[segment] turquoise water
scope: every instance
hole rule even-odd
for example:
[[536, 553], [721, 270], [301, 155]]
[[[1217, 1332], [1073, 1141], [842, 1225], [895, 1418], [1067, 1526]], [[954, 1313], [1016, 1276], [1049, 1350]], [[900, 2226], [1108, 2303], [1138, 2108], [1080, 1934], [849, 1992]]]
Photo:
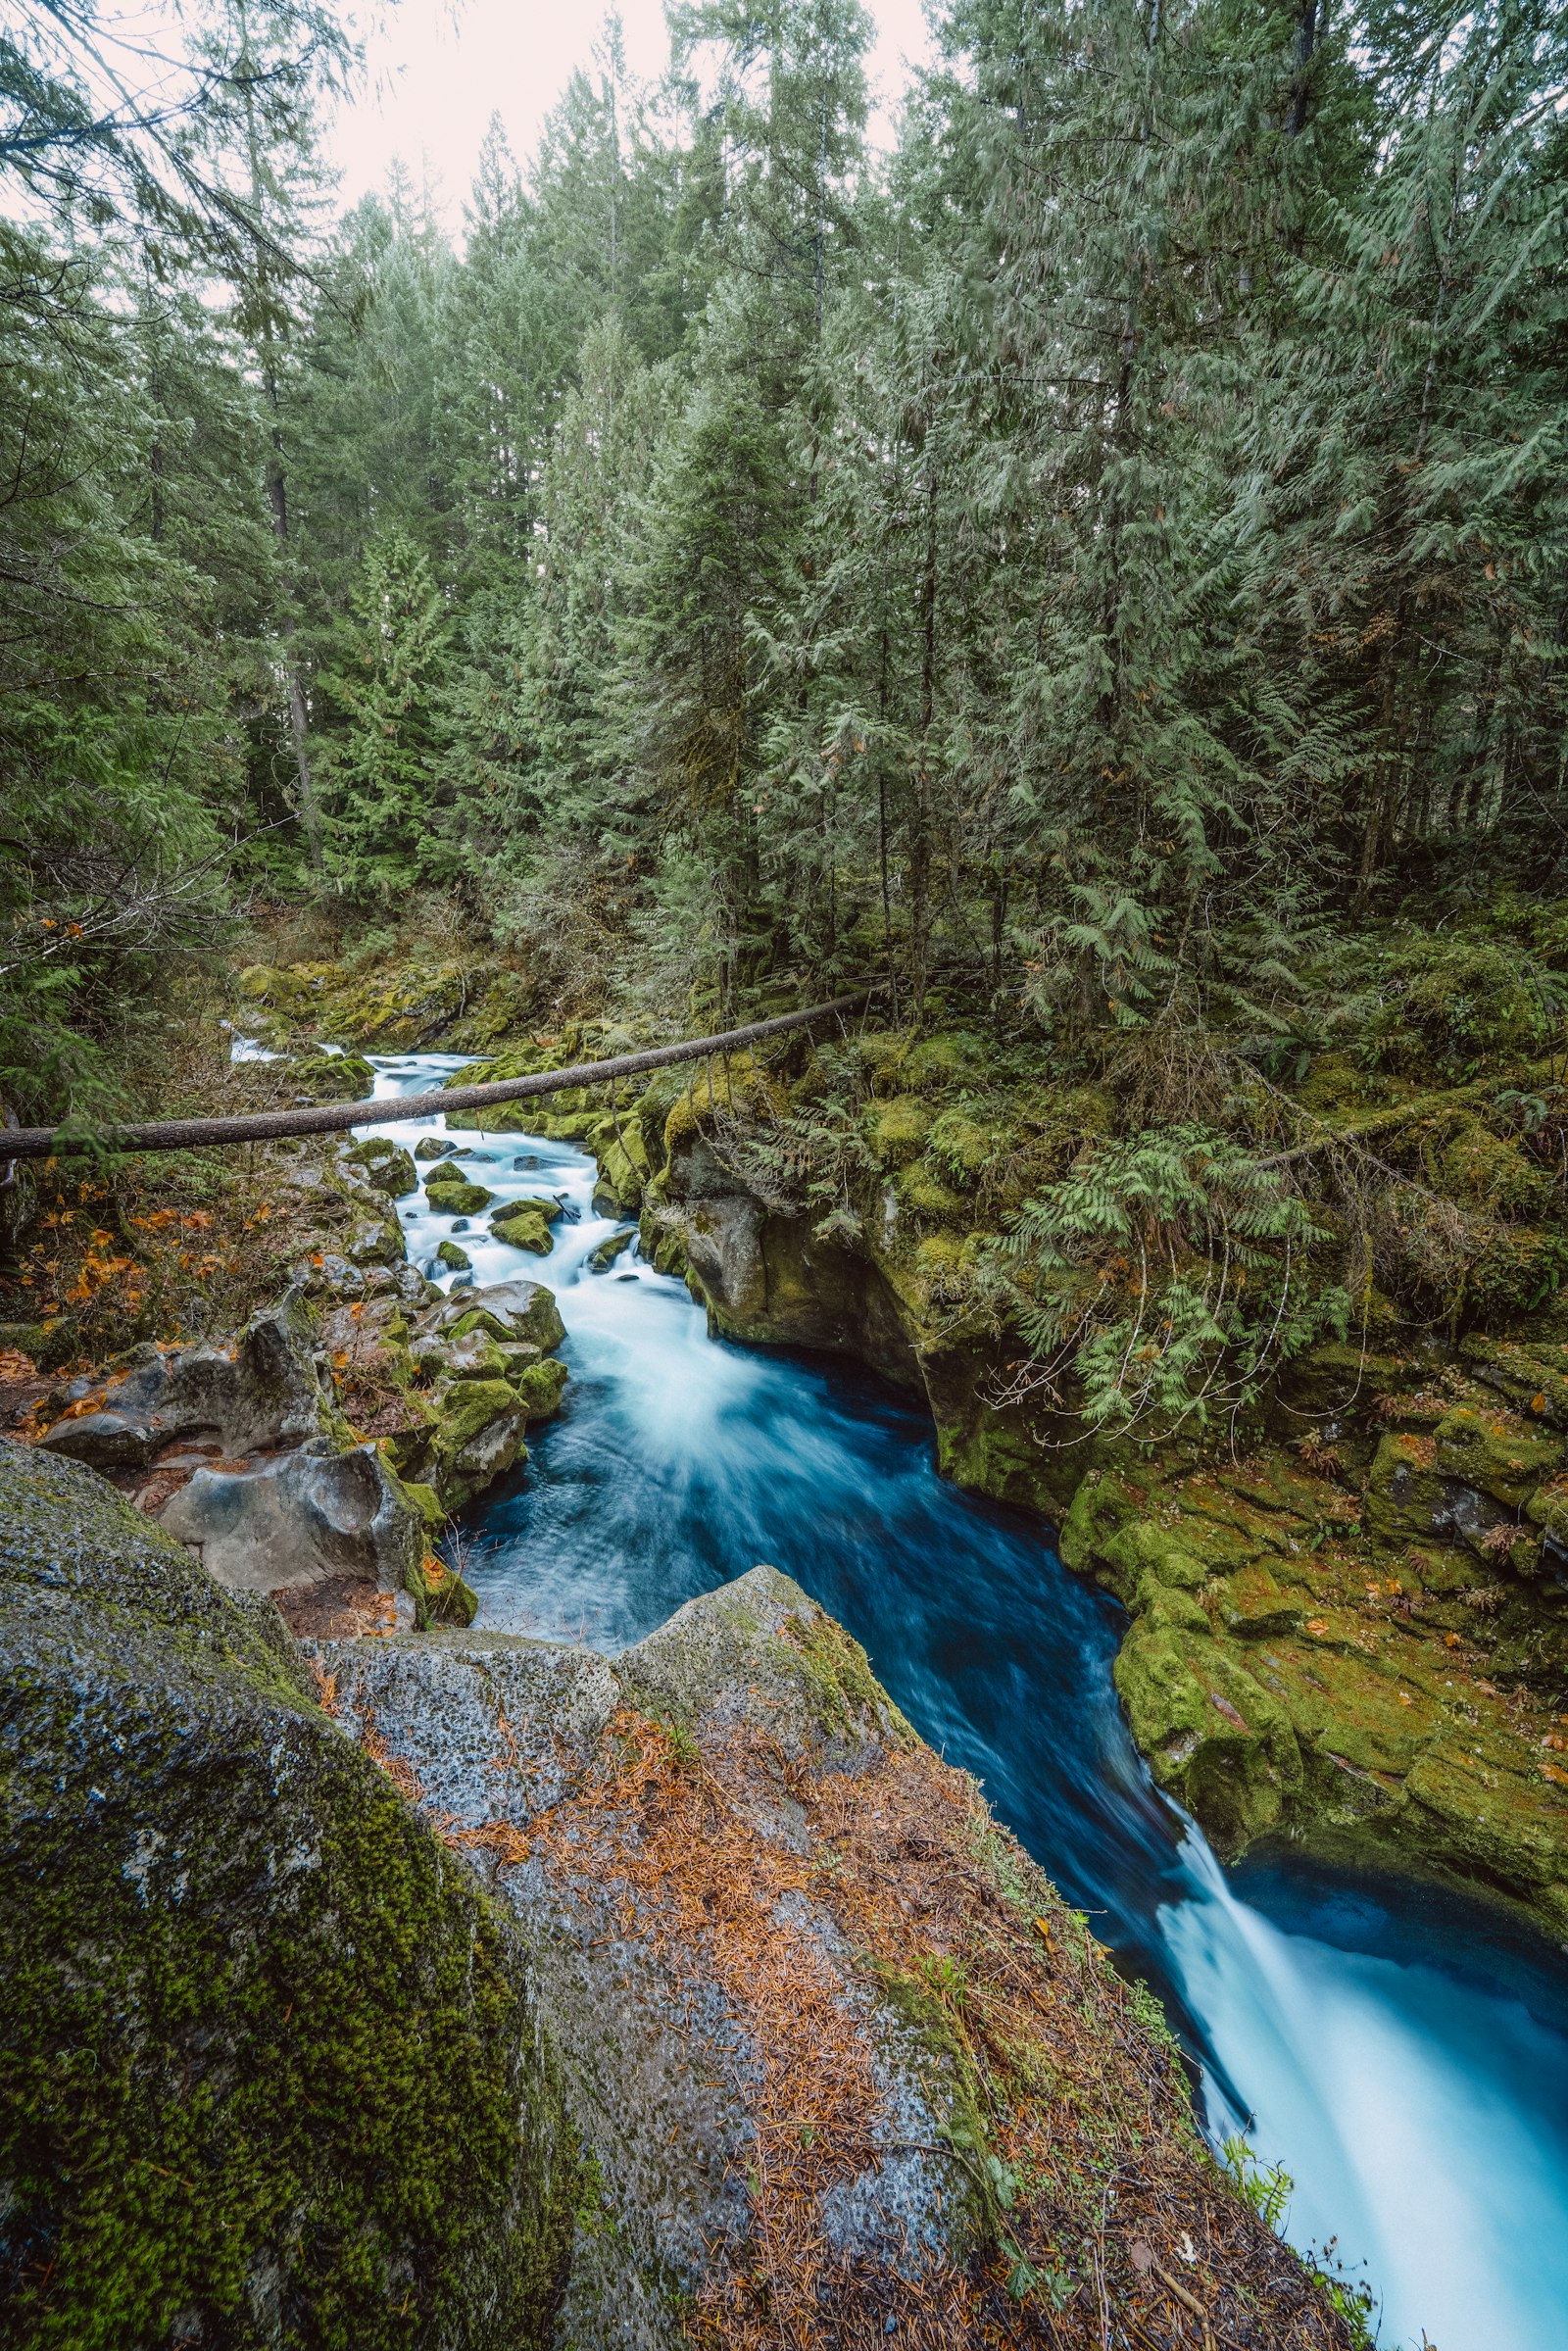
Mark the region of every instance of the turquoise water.
[[[572, 1375], [562, 1419], [535, 1434], [532, 1462], [469, 1513], [482, 1623], [614, 1649], [649, 1631], [685, 1600], [764, 1560], [792, 1574], [863, 1641], [882, 1680], [927, 1739], [982, 1780], [991, 1802], [1122, 1959], [1155, 1985], [1194, 2057], [1211, 2136], [1248, 2125], [1257, 2155], [1294, 2176], [1286, 2232], [1302, 2247], [1327, 2242], [1379, 2291], [1384, 2345], [1432, 2343], [1440, 2351], [1562, 2351], [1568, 2344], [1568, 1968], [1561, 1951], [1481, 1908], [1388, 1881], [1340, 1878], [1276, 1858], [1225, 1874], [1196, 1828], [1157, 1792], [1127, 1736], [1109, 1676], [1121, 1620], [1114, 1602], [1062, 1570], [1040, 1524], [964, 1495], [936, 1476], [929, 1421], [906, 1400], [845, 1366], [713, 1344], [683, 1287], [624, 1255], [607, 1275], [587, 1271], [587, 1253], [617, 1227], [592, 1212], [593, 1163], [564, 1144], [466, 1135], [464, 1164], [500, 1197], [553, 1191], [578, 1211], [543, 1263], [471, 1231], [459, 1232], [480, 1283], [524, 1272], [547, 1279], [562, 1304]], [[426, 1055], [380, 1064], [379, 1093], [416, 1090], [457, 1062]], [[412, 1257], [424, 1262], [451, 1230], [421, 1200], [402, 1204]], [[385, 1129], [411, 1144], [429, 1126]]]

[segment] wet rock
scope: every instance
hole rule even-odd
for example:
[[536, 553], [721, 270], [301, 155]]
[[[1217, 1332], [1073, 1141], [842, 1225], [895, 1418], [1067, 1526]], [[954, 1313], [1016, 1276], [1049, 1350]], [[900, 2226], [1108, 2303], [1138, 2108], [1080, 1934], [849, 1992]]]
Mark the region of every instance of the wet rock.
[[421, 1321], [422, 1330], [459, 1335], [465, 1330], [477, 1327], [493, 1328], [496, 1337], [534, 1346], [541, 1353], [551, 1352], [564, 1341], [565, 1333], [553, 1291], [543, 1284], [520, 1278], [476, 1288], [458, 1298], [443, 1298]]
[[144, 1467], [159, 1447], [201, 1431], [217, 1435], [226, 1455], [241, 1455], [259, 1448], [277, 1450], [326, 1433], [331, 1425], [330, 1403], [317, 1374], [312, 1351], [313, 1336], [296, 1293], [278, 1304], [256, 1313], [232, 1348], [204, 1345], [167, 1350], [149, 1343], [135, 1350], [128, 1368], [92, 1397], [94, 1408], [84, 1413], [78, 1405], [43, 1433], [41, 1447], [103, 1468]]
[[458, 1152], [459, 1145], [449, 1138], [427, 1136], [418, 1141], [413, 1155], [417, 1162], [427, 1162], [449, 1157]]
[[458, 1217], [470, 1217], [490, 1205], [494, 1196], [483, 1186], [463, 1180], [461, 1176], [438, 1182], [435, 1174], [426, 1180], [426, 1194], [433, 1212]]
[[438, 1396], [432, 1479], [445, 1509], [453, 1512], [527, 1455], [522, 1441], [528, 1417], [512, 1386], [500, 1377], [456, 1380]]
[[519, 1939], [463, 1865], [319, 1704], [303, 1661], [271, 1607], [225, 1593], [169, 1538], [80, 1464], [0, 1442], [0, 1513], [7, 1566], [0, 1598], [0, 1991], [7, 2018], [7, 2093], [0, 2119], [0, 2262], [11, 2339], [107, 2347], [186, 2340], [271, 2348], [329, 2335], [362, 2351], [423, 2341], [461, 2351], [547, 2342], [582, 2188]]
[[456, 1241], [446, 1238], [438, 1246], [435, 1252], [437, 1261], [447, 1268], [458, 1271], [471, 1270], [472, 1260]]
[[596, 1273], [606, 1273], [630, 1247], [637, 1237], [634, 1230], [625, 1230], [612, 1235], [599, 1245], [590, 1252], [587, 1261], [590, 1270]]
[[490, 1221], [493, 1226], [503, 1220], [521, 1215], [535, 1214], [549, 1226], [561, 1221], [565, 1212], [565, 1200], [556, 1196], [545, 1195], [541, 1196], [525, 1196], [502, 1204], [493, 1210]]
[[492, 1219], [491, 1230], [493, 1237], [508, 1246], [542, 1255], [552, 1253], [554, 1244], [550, 1222], [540, 1214], [536, 1207], [524, 1209], [512, 1209]]

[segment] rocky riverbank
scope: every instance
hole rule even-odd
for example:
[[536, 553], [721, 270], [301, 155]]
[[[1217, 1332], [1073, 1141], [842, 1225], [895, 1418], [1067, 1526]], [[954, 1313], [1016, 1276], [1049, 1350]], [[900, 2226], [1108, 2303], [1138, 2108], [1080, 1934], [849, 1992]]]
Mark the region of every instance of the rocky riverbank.
[[621, 1657], [471, 1631], [295, 1641], [267, 1600], [225, 1589], [106, 1479], [51, 1450], [0, 1441], [4, 1786], [0, 1971], [6, 1993], [0, 2293], [8, 2339], [31, 2345], [536, 2346], [650, 2351], [675, 2345], [1102, 2344], [1107, 2327], [1172, 2344], [1190, 2321], [1259, 2351], [1348, 2350], [1355, 2328], [1207, 2156], [1192, 2126], [1182, 2066], [1157, 2017], [956, 1775], [912, 1737], [851, 1641], [787, 1580], [763, 1566], [691, 1606]]

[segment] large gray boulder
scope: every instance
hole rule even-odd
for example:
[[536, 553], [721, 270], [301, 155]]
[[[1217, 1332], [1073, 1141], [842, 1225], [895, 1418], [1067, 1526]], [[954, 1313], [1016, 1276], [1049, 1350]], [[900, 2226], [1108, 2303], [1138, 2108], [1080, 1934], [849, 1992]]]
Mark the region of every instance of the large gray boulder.
[[392, 1757], [381, 1770], [328, 1714], [271, 1605], [227, 1595], [170, 1539], [82, 1465], [0, 1440], [0, 2341], [83, 2351], [528, 2351], [547, 2342], [581, 2188], [517, 1938], [454, 1853], [403, 1801]]
[[146, 1345], [92, 1402], [95, 1409], [58, 1420], [41, 1438], [42, 1448], [113, 1473], [147, 1472], [144, 1505], [199, 1555], [211, 1575], [231, 1589], [262, 1592], [297, 1589], [348, 1576], [385, 1592], [405, 1590], [425, 1546], [420, 1515], [373, 1444], [352, 1445], [317, 1363], [314, 1324], [297, 1291], [255, 1315], [232, 1346], [199, 1345], [171, 1350]]
[[1221, 2180], [1193, 2131], [1180, 2059], [1146, 1996], [1121, 1981], [1078, 1918], [988, 1813], [976, 1788], [920, 1743], [875, 1680], [863, 1652], [790, 1580], [763, 1566], [691, 1604], [616, 1658], [514, 1637], [468, 1634], [319, 1645], [342, 1714], [407, 1761], [420, 1801], [507, 1905], [526, 1952], [593, 2180], [558, 2328], [560, 2351], [904, 2343], [934, 2351], [995, 2343], [1092, 2343], [1168, 2334], [1168, 2301], [1151, 2261], [1191, 2281], [1219, 2340], [1348, 2351], [1348, 2337], [1292, 2255]]

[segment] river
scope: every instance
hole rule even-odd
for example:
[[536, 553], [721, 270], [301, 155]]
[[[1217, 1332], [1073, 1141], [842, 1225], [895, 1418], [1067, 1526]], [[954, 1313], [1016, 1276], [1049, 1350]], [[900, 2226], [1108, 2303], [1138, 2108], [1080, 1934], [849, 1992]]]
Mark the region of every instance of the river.
[[[1200, 1832], [1156, 1790], [1125, 1729], [1110, 1678], [1121, 1611], [1060, 1566], [1041, 1524], [966, 1495], [937, 1477], [930, 1422], [908, 1401], [848, 1366], [713, 1343], [683, 1286], [624, 1253], [607, 1273], [588, 1269], [588, 1253], [619, 1228], [592, 1211], [593, 1162], [572, 1147], [523, 1136], [457, 1134], [466, 1166], [499, 1198], [553, 1192], [578, 1211], [543, 1262], [429, 1213], [421, 1195], [399, 1204], [413, 1260], [428, 1265], [449, 1234], [470, 1252], [479, 1283], [527, 1272], [557, 1292], [571, 1375], [561, 1419], [534, 1434], [531, 1463], [483, 1497], [466, 1518], [482, 1624], [616, 1650], [723, 1579], [766, 1560], [795, 1577], [864, 1643], [879, 1677], [925, 1738], [981, 1780], [990, 1802], [1120, 1957], [1155, 1986], [1199, 2066], [1205, 2128], [1216, 2142], [1245, 2124], [1259, 2158], [1293, 2176], [1285, 2232], [1301, 2248], [1335, 2242], [1345, 2269], [1371, 2281], [1382, 2309], [1379, 2343], [1463, 2351], [1561, 2351], [1568, 2342], [1568, 1970], [1558, 1949], [1485, 1908], [1394, 1880], [1334, 1875], [1281, 1857], [1224, 1873]], [[377, 1095], [425, 1090], [462, 1061], [432, 1054], [378, 1061]], [[438, 1122], [376, 1128], [411, 1147]]]

